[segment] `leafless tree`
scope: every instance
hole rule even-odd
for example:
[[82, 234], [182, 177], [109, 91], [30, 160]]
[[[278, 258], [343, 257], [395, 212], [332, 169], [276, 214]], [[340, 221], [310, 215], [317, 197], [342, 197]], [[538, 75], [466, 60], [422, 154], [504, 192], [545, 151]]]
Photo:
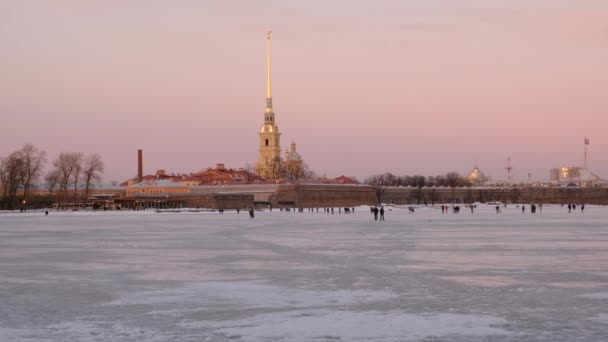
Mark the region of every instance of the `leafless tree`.
[[15, 209], [17, 202], [17, 193], [25, 178], [25, 172], [24, 161], [21, 154], [17, 151], [15, 151], [5, 158], [0, 163], [0, 179], [3, 191], [3, 199], [4, 208], [9, 209]]
[[49, 190], [49, 196], [51, 196], [52, 198], [54, 188], [58, 185], [60, 178], [59, 172], [55, 169], [46, 174], [44, 178]]
[[63, 197], [67, 197], [67, 187], [72, 174], [71, 163], [69, 162], [70, 154], [63, 152], [59, 154], [56, 160], [53, 161], [53, 165], [58, 178], [59, 190], [59, 195]]
[[6, 200], [8, 193], [8, 185], [7, 187], [8, 179], [7, 164], [6, 159], [0, 159], [0, 188], [2, 195], [1, 200], [2, 198], [2, 206], [3, 208], [6, 204]]
[[23, 161], [23, 169], [24, 176], [22, 184], [23, 192], [23, 198], [29, 201], [29, 193], [35, 181], [38, 181], [43, 170], [45, 164], [47, 160], [45, 151], [40, 150], [31, 144], [26, 144], [17, 152], [20, 154]]
[[265, 178], [265, 173], [264, 175], [265, 170], [264, 166], [260, 163], [256, 163], [254, 168], [254, 172], [257, 178]]
[[71, 159], [73, 172], [72, 180], [74, 187], [74, 196], [76, 199], [78, 192], [78, 185], [81, 179], [82, 173], [84, 166], [83, 164], [84, 160], [84, 156], [82, 153], [78, 152], [79, 153], [73, 153], [73, 155]]
[[448, 172], [445, 177], [447, 184], [452, 190], [452, 204], [454, 203], [455, 199], [455, 189], [456, 187], [461, 185], [462, 181], [462, 177], [456, 172]]
[[83, 168], [79, 164], [82, 158], [82, 154], [80, 153], [62, 152], [53, 163], [54, 166], [59, 178], [58, 182], [59, 186], [60, 194], [64, 199], [68, 197], [68, 188], [71, 184], [75, 184], [75, 190], [77, 190], [78, 179], [77, 179], [79, 175], [76, 174], [75, 170], [77, 167], [80, 171]]
[[303, 177], [304, 179], [308, 179], [317, 178], [317, 176], [316, 172], [309, 167], [308, 164], [304, 163], [303, 164]]
[[301, 179], [305, 177], [305, 172], [304, 168], [303, 161], [299, 160], [287, 160], [284, 164], [284, 169], [286, 178], [290, 180], [296, 180]]
[[286, 178], [290, 180], [309, 179], [316, 177], [316, 173], [312, 170], [310, 168], [304, 161], [300, 160], [289, 160], [284, 163], [284, 173]]
[[257, 172], [249, 163], [246, 163], [243, 169], [245, 171], [246, 175], [246, 180], [249, 182], [255, 180]]
[[365, 183], [371, 185], [374, 189], [377, 200], [377, 204], [380, 205], [382, 204], [387, 187], [393, 182], [395, 177], [390, 173], [386, 173], [384, 174], [380, 174], [369, 177], [365, 180]]
[[426, 177], [425, 177], [421, 175], [415, 175], [412, 177], [415, 185], [417, 189], [417, 194], [416, 196], [417, 200], [417, 204], [420, 205], [421, 201], [423, 198], [423, 193], [422, 189], [426, 184]]
[[278, 157], [274, 157], [272, 160], [269, 170], [269, 174], [268, 177], [273, 180], [276, 180], [280, 179], [283, 166], [282, 158]]
[[87, 201], [90, 188], [93, 182], [101, 180], [101, 175], [104, 171], [104, 165], [100, 155], [96, 153], [92, 153], [85, 158], [83, 168], [83, 179], [85, 186], [85, 202]]
[[437, 199], [436, 189], [434, 187], [430, 189], [430, 194], [429, 194], [431, 202], [431, 205], [434, 206], [435, 202]]

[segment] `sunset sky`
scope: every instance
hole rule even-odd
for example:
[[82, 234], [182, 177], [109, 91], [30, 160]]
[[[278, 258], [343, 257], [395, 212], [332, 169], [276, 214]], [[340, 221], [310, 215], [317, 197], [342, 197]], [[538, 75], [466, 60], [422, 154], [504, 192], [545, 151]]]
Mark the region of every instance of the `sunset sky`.
[[316, 173], [334, 177], [343, 174], [362, 177], [381, 172], [434, 175], [454, 170], [465, 175], [476, 165], [495, 179], [506, 179], [506, 158], [511, 155], [516, 180], [526, 180], [529, 171], [536, 180], [547, 180], [549, 167], [583, 164], [583, 137], [590, 138], [589, 169], [608, 179], [608, 1], [532, 0], [357, 1], [109, 0], [17, 0], [0, 2], [0, 157], [28, 142], [46, 150], [51, 160], [61, 151], [100, 152], [106, 164], [105, 181], [122, 180], [136, 175], [136, 150], [144, 149], [144, 173], [162, 169], [176, 173], [197, 171], [221, 162], [235, 168], [255, 163], [265, 104], [265, 31], [272, 28], [273, 80], [273, 101], [284, 149], [295, 139], [300, 154]]

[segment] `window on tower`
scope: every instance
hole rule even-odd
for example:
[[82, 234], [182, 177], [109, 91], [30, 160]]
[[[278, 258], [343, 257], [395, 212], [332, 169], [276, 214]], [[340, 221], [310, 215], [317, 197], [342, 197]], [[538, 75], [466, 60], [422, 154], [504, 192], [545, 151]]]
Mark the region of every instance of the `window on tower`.
[[265, 146], [268, 147], [269, 145], [269, 139], [265, 139]]

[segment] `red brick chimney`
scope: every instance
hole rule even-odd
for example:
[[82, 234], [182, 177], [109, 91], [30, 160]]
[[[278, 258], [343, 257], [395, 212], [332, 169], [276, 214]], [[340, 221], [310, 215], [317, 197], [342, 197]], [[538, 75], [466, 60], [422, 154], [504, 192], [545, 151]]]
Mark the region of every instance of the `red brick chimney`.
[[138, 151], [138, 182], [142, 182], [143, 178], [143, 152], [140, 148]]

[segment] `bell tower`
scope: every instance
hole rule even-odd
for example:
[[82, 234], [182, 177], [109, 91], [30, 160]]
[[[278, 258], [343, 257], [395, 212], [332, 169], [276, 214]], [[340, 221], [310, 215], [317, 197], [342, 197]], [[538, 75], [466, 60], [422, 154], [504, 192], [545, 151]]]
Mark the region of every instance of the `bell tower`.
[[262, 178], [271, 179], [277, 178], [280, 173], [281, 164], [280, 152], [281, 154], [280, 141], [280, 134], [275, 121], [275, 114], [273, 109], [272, 98], [271, 67], [270, 47], [271, 31], [266, 34], [267, 40], [267, 85], [266, 106], [264, 116], [264, 122], [259, 133], [259, 155], [255, 167], [256, 171]]

